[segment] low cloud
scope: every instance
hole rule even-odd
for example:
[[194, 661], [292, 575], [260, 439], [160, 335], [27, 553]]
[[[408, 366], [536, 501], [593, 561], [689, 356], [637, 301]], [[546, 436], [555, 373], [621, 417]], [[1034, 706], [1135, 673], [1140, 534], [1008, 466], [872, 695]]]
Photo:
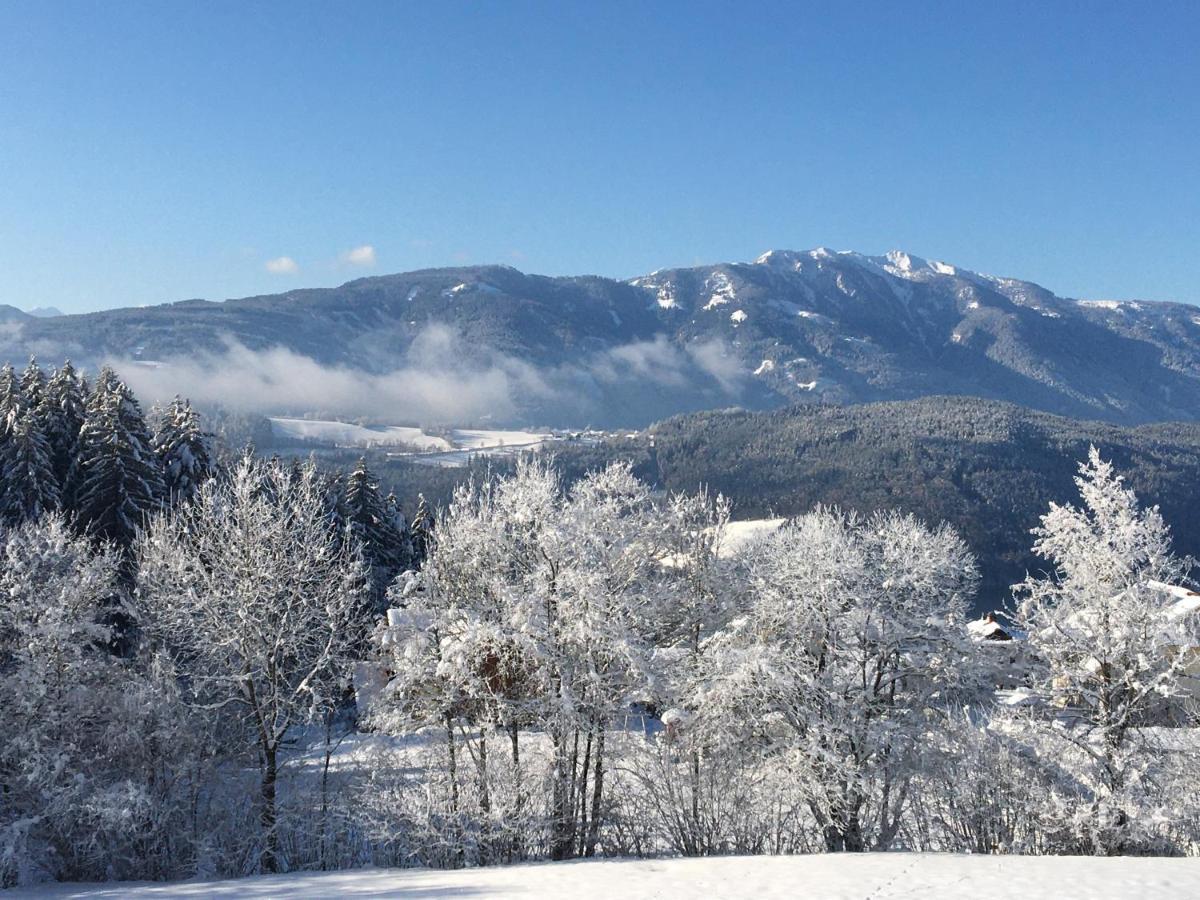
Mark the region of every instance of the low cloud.
[[264, 268], [270, 273], [284, 275], [296, 274], [299, 270], [299, 265], [291, 256], [281, 256], [265, 261]]
[[373, 267], [376, 263], [376, 252], [374, 246], [369, 244], [353, 248], [341, 254], [340, 261], [348, 265], [364, 267]]
[[153, 364], [118, 358], [107, 360], [148, 404], [163, 401], [178, 393], [197, 403], [263, 414], [315, 414], [330, 417], [355, 417], [396, 424], [459, 425], [474, 423], [552, 424], [625, 423], [666, 414], [653, 404], [671, 395], [696, 408], [738, 399], [746, 374], [721, 341], [680, 346], [662, 337], [599, 350], [583, 358], [551, 366], [536, 366], [517, 357], [473, 345], [449, 327], [433, 324], [420, 332], [403, 351], [392, 350], [387, 367], [382, 359], [369, 360], [375, 368], [324, 363], [285, 347], [253, 349], [230, 339], [221, 350], [165, 359]]

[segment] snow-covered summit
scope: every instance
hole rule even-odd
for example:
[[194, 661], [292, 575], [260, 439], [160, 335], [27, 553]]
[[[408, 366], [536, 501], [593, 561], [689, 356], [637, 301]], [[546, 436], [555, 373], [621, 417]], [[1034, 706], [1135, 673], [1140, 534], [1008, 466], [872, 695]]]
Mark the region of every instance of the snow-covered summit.
[[988, 277], [936, 260], [929, 260], [903, 250], [893, 249], [882, 255], [870, 255], [851, 250], [832, 251], [824, 247], [818, 247], [808, 251], [769, 250], [755, 259], [754, 264], [802, 271], [805, 262], [811, 261], [817, 263], [842, 261], [885, 272], [894, 276], [908, 279], [932, 276], [964, 276], [978, 279]]

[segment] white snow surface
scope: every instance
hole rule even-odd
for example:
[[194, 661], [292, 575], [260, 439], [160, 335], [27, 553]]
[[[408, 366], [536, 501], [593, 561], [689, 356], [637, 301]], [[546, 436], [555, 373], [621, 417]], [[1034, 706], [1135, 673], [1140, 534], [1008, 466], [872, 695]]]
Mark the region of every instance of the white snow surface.
[[483, 453], [502, 455], [540, 448], [545, 442], [554, 438], [554, 434], [520, 430], [454, 429], [448, 432], [448, 437], [428, 434], [416, 427], [398, 426], [365, 426], [334, 421], [271, 417], [273, 434], [290, 439], [309, 440], [341, 447], [395, 446], [414, 461], [432, 465], [456, 467], [466, 465], [471, 456]]
[[270, 419], [272, 431], [277, 436], [294, 439], [311, 440], [343, 446], [394, 445], [406, 445], [419, 447], [426, 450], [450, 450], [452, 445], [444, 438], [425, 434], [420, 428], [399, 426], [379, 426], [371, 427], [335, 421], [274, 417]]
[[982, 856], [896, 853], [791, 856], [638, 860], [626, 859], [541, 863], [458, 870], [380, 869], [296, 873], [225, 880], [164, 883], [58, 884], [5, 892], [5, 898], [95, 898], [141, 900], [152, 898], [277, 898], [281, 900], [332, 900], [336, 898], [476, 897], [481, 898], [656, 898], [660, 900], [690, 900], [695, 897], [755, 900], [802, 897], [823, 900], [910, 898], [949, 900], [970, 896], [973, 900], [1050, 900], [1069, 896], [1097, 900], [1172, 900], [1200, 896], [1200, 858]]
[[527, 447], [539, 444], [552, 437], [552, 434], [536, 432], [495, 430], [455, 429], [450, 433], [455, 447], [475, 450], [502, 446], [511, 447]]
[[720, 548], [720, 556], [725, 557], [730, 557], [741, 553], [755, 542], [778, 528], [785, 522], [785, 518], [772, 518], [732, 521], [727, 523]]

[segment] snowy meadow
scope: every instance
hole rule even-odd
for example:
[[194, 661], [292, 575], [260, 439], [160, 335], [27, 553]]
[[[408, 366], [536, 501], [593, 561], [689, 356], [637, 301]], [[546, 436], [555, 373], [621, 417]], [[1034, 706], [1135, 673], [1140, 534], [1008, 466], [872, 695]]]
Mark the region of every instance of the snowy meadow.
[[[710, 857], [894, 851], [970, 854], [1195, 856], [1200, 837], [1195, 716], [1199, 601], [1158, 510], [1144, 508], [1097, 449], [1079, 464], [1078, 495], [1049, 508], [1030, 540], [1046, 566], [1015, 587], [1009, 608], [981, 623], [967, 614], [978, 576], [971, 550], [951, 528], [886, 510], [863, 515], [822, 507], [731, 545], [730, 506], [720, 495], [656, 493], [617, 463], [565, 484], [546, 455], [520, 459], [508, 473], [465, 484], [443, 510], [382, 494], [365, 462], [348, 473], [216, 447], [184, 400], [145, 416], [130, 390], [108, 369], [89, 384], [67, 365], [47, 377], [34, 365], [0, 374], [0, 702], [8, 720], [0, 745], [0, 886], [72, 881], [212, 879], [314, 870], [414, 867], [448, 870], [599, 857]], [[697, 889], [745, 877], [724, 864], [692, 869], [678, 861], [657, 863]], [[339, 875], [313, 876], [312, 891], [369, 890], [378, 873], [361, 874], [363, 888]], [[868, 864], [888, 886], [905, 877], [916, 856]], [[498, 894], [505, 883], [456, 874], [443, 883]], [[793, 877], [834, 878], [823, 858], [796, 861]], [[970, 864], [946, 858], [946, 885], [972, 877]], [[635, 879], [650, 863], [627, 863], [604, 877]]]

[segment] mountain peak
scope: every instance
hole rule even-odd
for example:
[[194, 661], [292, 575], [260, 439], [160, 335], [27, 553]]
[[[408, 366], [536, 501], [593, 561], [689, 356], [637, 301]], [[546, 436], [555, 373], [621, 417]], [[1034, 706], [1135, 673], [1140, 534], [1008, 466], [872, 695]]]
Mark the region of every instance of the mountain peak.
[[844, 260], [883, 270], [892, 275], [910, 279], [917, 274], [928, 274], [954, 276], [960, 274], [957, 267], [939, 261], [931, 260], [897, 249], [890, 250], [882, 256], [874, 256], [851, 250], [834, 251], [822, 246], [807, 251], [769, 250], [761, 255], [754, 261], [756, 265], [761, 265], [796, 268], [797, 264], [809, 260], [817, 261]]

